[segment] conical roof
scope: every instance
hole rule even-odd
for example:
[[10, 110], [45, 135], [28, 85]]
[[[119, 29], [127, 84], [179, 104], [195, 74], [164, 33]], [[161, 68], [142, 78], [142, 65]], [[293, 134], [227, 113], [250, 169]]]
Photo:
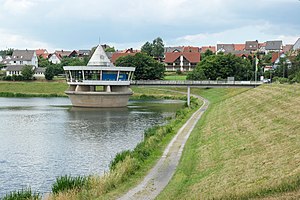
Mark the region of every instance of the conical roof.
[[100, 44], [99, 44], [96, 49], [92, 56], [87, 65], [90, 66], [102, 66], [106, 67], [113, 66], [111, 62], [107, 56], [104, 50]]

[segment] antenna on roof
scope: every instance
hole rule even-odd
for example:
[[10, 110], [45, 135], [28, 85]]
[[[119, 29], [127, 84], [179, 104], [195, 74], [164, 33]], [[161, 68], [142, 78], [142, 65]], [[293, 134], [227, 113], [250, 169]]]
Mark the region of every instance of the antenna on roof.
[[99, 35], [99, 46], [101, 43], [101, 39]]

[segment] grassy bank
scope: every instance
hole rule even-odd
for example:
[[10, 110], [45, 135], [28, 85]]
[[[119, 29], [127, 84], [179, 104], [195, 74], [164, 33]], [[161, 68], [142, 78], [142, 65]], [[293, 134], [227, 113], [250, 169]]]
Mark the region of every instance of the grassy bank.
[[212, 102], [208, 111], [194, 129], [187, 143], [179, 166], [175, 175], [169, 185], [160, 195], [157, 199], [262, 199], [300, 199], [300, 153], [299, 149], [300, 139], [300, 85], [264, 85], [251, 90], [218, 89], [198, 90], [192, 90], [207, 98]]
[[68, 85], [64, 82], [40, 82], [36, 81], [28, 82], [5, 82], [1, 81], [0, 84], [0, 97], [66, 97], [65, 93], [64, 92], [68, 87]]

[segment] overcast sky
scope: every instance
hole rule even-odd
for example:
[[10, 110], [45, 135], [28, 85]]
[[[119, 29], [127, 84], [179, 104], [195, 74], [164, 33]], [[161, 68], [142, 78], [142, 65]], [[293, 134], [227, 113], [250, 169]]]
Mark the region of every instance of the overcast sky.
[[108, 44], [113, 46], [117, 49], [134, 48], [139, 48], [147, 41], [151, 41], [159, 36], [164, 40], [165, 46], [188, 45], [194, 46], [213, 45], [220, 43], [243, 43], [247, 40], [258, 40], [262, 42], [269, 40], [283, 40], [284, 44], [293, 44], [300, 36], [300, 0], [0, 0], [0, 49], [12, 48], [19, 49], [30, 49], [45, 48], [51, 51], [55, 49], [64, 49], [68, 50], [79, 49], [89, 49], [99, 43], [99, 37], [102, 44]]

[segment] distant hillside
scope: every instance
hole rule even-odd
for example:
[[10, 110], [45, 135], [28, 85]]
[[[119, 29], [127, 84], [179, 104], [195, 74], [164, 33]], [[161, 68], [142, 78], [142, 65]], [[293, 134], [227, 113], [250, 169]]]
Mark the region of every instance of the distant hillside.
[[264, 85], [257, 88], [240, 93], [235, 96], [223, 99], [231, 89], [222, 89], [210, 90], [197, 90], [204, 96], [212, 101], [211, 107], [204, 117], [194, 130], [184, 150], [183, 157], [175, 175], [165, 191], [157, 199], [247, 199], [251, 198], [282, 199], [300, 199], [300, 85], [274, 85]]

